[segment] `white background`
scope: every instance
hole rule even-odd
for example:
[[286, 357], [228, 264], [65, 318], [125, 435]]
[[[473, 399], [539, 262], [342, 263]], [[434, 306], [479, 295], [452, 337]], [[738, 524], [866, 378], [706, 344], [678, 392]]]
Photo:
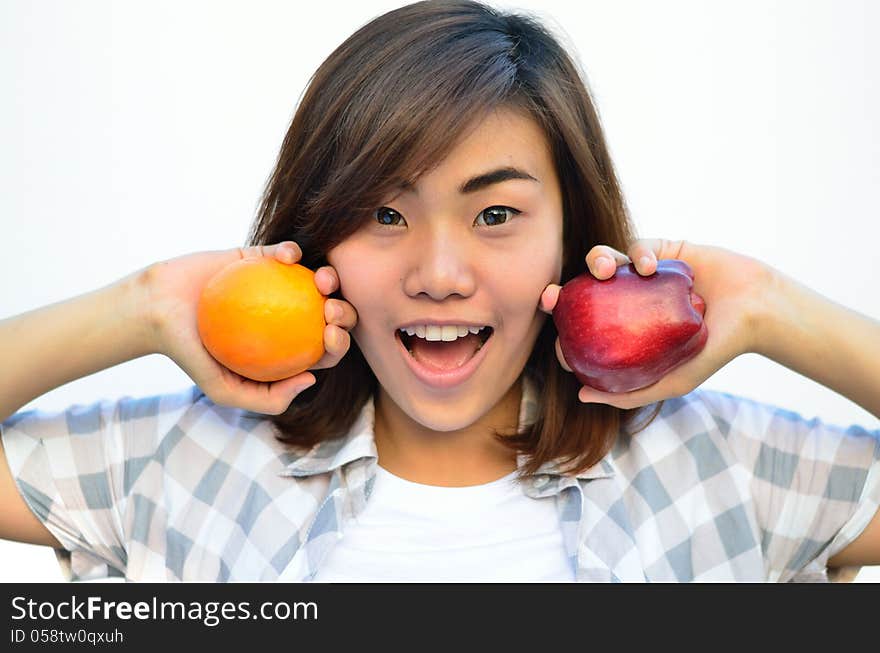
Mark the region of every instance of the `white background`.
[[[261, 192], [301, 93], [318, 65], [358, 27], [403, 2], [144, 2], [7, 0], [0, 3], [0, 201], [0, 319], [103, 286], [151, 262], [199, 250], [243, 245]], [[880, 4], [869, 0], [692, 2], [524, 1], [494, 5], [519, 8], [543, 17], [585, 68], [640, 236], [680, 238], [727, 247], [763, 259], [837, 302], [876, 318], [880, 317], [878, 234], [880, 171]], [[746, 354], [706, 381], [705, 386], [779, 405], [838, 424], [878, 428], [878, 419], [843, 397], [765, 358]], [[171, 360], [154, 354], [57, 388], [26, 406], [53, 409], [106, 397], [172, 392], [192, 384]], [[62, 579], [50, 549], [5, 542], [0, 543], [0, 581], [52, 581]], [[879, 567], [862, 570], [858, 580], [880, 580]]]

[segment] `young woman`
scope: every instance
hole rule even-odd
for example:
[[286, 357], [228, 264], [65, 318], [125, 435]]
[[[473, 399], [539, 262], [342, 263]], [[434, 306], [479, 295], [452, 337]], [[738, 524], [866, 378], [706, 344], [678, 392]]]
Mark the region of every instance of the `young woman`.
[[[659, 239], [636, 239], [586, 84], [570, 58], [542, 25], [463, 0], [419, 2], [385, 14], [356, 31], [318, 69], [289, 127], [247, 247], [198, 253], [156, 263], [94, 292], [0, 321], [0, 414], [4, 463], [0, 464], [0, 536], [54, 547], [71, 580], [117, 575], [133, 580], [446, 581], [759, 581], [828, 580], [828, 569], [880, 563], [880, 431], [829, 426], [770, 406], [698, 386], [741, 353], [757, 352], [815, 380], [880, 416], [880, 353], [863, 345], [880, 339], [879, 323], [823, 298], [765, 263], [719, 247]], [[550, 315], [562, 284], [586, 270], [605, 280], [631, 260], [647, 276], [664, 257], [685, 260], [695, 272], [695, 289], [706, 301], [707, 344], [700, 354], [644, 390], [612, 396], [579, 385], [561, 355]], [[195, 328], [195, 301], [209, 276], [242, 256], [266, 256], [312, 268], [326, 301], [325, 356], [312, 370], [272, 384], [249, 381], [221, 367], [202, 347]], [[197, 384], [185, 393], [102, 401], [57, 412], [16, 411], [33, 399], [72, 379], [157, 351], [173, 359]], [[413, 358], [433, 358], [456, 368], [444, 379], [422, 375]]]

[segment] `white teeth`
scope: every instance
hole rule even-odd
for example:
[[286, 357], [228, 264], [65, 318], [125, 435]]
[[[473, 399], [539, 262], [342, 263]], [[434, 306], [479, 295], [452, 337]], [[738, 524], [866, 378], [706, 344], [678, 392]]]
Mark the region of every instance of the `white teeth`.
[[452, 341], [458, 338], [467, 336], [469, 333], [476, 334], [486, 328], [485, 326], [481, 327], [474, 327], [450, 325], [445, 326], [429, 325], [419, 325], [414, 327], [401, 328], [400, 330], [411, 336], [415, 335], [420, 338], [430, 341]]

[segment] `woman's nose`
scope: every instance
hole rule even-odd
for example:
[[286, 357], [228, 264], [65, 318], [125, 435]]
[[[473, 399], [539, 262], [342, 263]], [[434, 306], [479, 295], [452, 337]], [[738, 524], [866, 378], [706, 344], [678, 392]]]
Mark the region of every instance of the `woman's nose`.
[[415, 296], [423, 293], [438, 301], [454, 294], [466, 297], [472, 294], [475, 286], [473, 253], [462, 238], [457, 238], [451, 233], [435, 234], [430, 238], [426, 238], [418, 247], [412, 260], [412, 265], [405, 280], [405, 289], [408, 295]]

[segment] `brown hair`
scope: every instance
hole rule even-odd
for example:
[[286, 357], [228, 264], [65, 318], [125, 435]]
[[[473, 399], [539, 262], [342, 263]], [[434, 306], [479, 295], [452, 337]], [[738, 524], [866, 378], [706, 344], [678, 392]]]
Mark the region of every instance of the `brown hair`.
[[[459, 137], [493, 110], [503, 107], [525, 111], [542, 127], [550, 143], [563, 197], [563, 262], [561, 284], [586, 270], [584, 258], [592, 245], [604, 243], [624, 252], [636, 237], [604, 139], [599, 119], [582, 73], [551, 33], [529, 14], [507, 13], [470, 0], [428, 0], [401, 7], [378, 17], [358, 29], [325, 60], [313, 76], [288, 129], [249, 236], [250, 246], [293, 240], [303, 249], [301, 264], [314, 270], [327, 264], [326, 253], [361, 227], [398, 183], [412, 183], [435, 162], [443, 160]], [[577, 399], [580, 383], [560, 366], [555, 353], [556, 330], [551, 318], [546, 320], [524, 370], [538, 385], [538, 409], [535, 422], [521, 433], [494, 433], [501, 442], [529, 458], [519, 477], [531, 477], [544, 462], [559, 458], [573, 475], [595, 465], [611, 448], [619, 433], [645, 408], [625, 410], [602, 404], [581, 404]], [[349, 351], [333, 369], [312, 370], [317, 382], [295, 398], [285, 413], [269, 417], [284, 442], [306, 447], [343, 435], [352, 427], [364, 405], [379, 385], [353, 337]]]

